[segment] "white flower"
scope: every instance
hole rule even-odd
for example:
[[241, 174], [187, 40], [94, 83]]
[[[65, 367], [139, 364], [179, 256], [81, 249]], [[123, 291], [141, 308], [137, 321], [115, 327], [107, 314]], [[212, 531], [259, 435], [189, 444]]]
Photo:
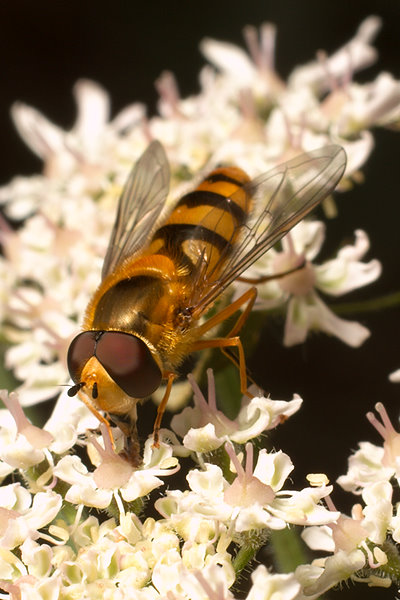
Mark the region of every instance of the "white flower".
[[362, 497], [365, 504], [363, 511], [364, 518], [363, 523], [363, 527], [368, 531], [368, 539], [374, 543], [382, 545], [386, 541], [387, 534], [391, 527], [392, 515], [393, 508], [392, 503], [393, 489], [390, 483], [386, 481], [379, 481], [370, 485], [363, 490]]
[[[362, 496], [365, 503], [364, 509], [359, 503], [353, 506], [351, 518], [342, 514], [332, 523], [318, 527], [312, 527], [305, 529], [302, 533], [302, 537], [313, 551], [318, 549], [336, 553], [340, 552], [353, 553], [357, 548], [363, 550], [371, 568], [376, 568], [380, 566], [373, 557], [374, 545], [381, 545], [385, 542], [392, 519], [392, 486], [387, 482], [378, 482], [365, 489]], [[379, 562], [384, 565], [387, 560], [381, 553]], [[334, 509], [333, 503], [327, 498], [330, 509]]]
[[360, 494], [363, 488], [369, 484], [379, 480], [389, 480], [393, 474], [393, 469], [382, 464], [384, 452], [383, 448], [375, 445], [369, 442], [361, 442], [357, 451], [350, 457], [348, 462], [349, 466], [347, 474], [339, 477], [337, 481], [345, 490]]
[[295, 572], [296, 579], [301, 583], [304, 594], [308, 597], [313, 596], [318, 597], [326, 591], [336, 585], [340, 582], [347, 579], [365, 566], [365, 554], [360, 550], [355, 550], [350, 553], [341, 551], [329, 557], [323, 561], [323, 565], [319, 565], [321, 561], [316, 561], [310, 565], [300, 565]]
[[281, 489], [293, 468], [290, 458], [282, 452], [267, 453], [264, 449], [260, 451], [256, 465], [253, 470], [253, 448], [250, 443], [246, 444], [247, 455], [245, 468], [243, 468], [231, 446], [228, 442], [225, 447], [237, 476], [230, 485], [224, 478], [221, 469], [215, 465], [205, 465], [205, 471], [193, 470], [187, 475], [190, 491], [183, 492], [175, 491], [167, 492], [166, 497], [156, 502], [156, 507], [162, 515], [169, 518], [177, 532], [189, 532], [194, 540], [200, 539], [203, 534], [214, 535], [217, 521], [238, 533], [254, 530], [273, 529], [284, 529], [288, 523], [305, 525], [326, 523], [336, 519], [339, 513], [330, 511], [319, 505], [319, 501], [330, 493], [331, 487], [306, 488], [300, 491], [288, 491]]
[[0, 489], [0, 548], [12, 549], [20, 545], [23, 541], [29, 537], [35, 540], [44, 535], [39, 530], [49, 524], [57, 515], [61, 507], [63, 499], [60, 495], [50, 490], [43, 492], [38, 492], [33, 496], [19, 484], [11, 484]]
[[[365, 233], [360, 230], [355, 231], [356, 240], [353, 246], [348, 245], [340, 249], [336, 258], [315, 266], [313, 262], [320, 249], [324, 238], [324, 226], [322, 222], [314, 221], [302, 221], [282, 241], [282, 251], [270, 250], [268, 255], [259, 260], [246, 272], [245, 277], [256, 278], [270, 273], [272, 277], [297, 268], [293, 273], [259, 285], [256, 308], [264, 309], [275, 306], [287, 300], [287, 313], [284, 338], [284, 345], [289, 346], [304, 342], [309, 331], [320, 330], [337, 337], [349, 345], [355, 347], [361, 345], [369, 335], [369, 331], [361, 324], [339, 318], [326, 306], [318, 295], [317, 290], [336, 297], [368, 284], [378, 278], [382, 269], [379, 261], [375, 260], [365, 263], [360, 260], [369, 249], [369, 242]], [[239, 284], [238, 295], [243, 284]]]
[[98, 426], [98, 420], [94, 415], [77, 396], [69, 397], [66, 389], [60, 396], [57, 401], [50, 417], [45, 426], [46, 430], [53, 434], [54, 440], [51, 448], [54, 452], [61, 455], [74, 446], [79, 436], [86, 434], [87, 430], [96, 429]]
[[378, 124], [386, 125], [390, 125], [396, 122], [400, 116], [400, 82], [396, 80], [388, 73], [381, 73], [374, 82], [363, 86], [354, 84], [348, 88], [349, 98], [343, 109], [337, 124], [338, 135], [342, 137], [350, 137], [350, 135], [369, 128]]
[[389, 377], [390, 381], [395, 382], [395, 383], [400, 382], [400, 369], [398, 369], [389, 375]]
[[253, 571], [251, 576], [252, 582], [252, 586], [245, 600], [273, 600], [276, 598], [283, 600], [296, 600], [300, 595], [301, 590], [300, 585], [293, 573], [277, 574], [270, 573], [265, 566], [261, 564]]
[[[240, 410], [236, 419], [232, 420], [227, 418], [217, 407], [214, 380], [212, 371], [210, 368], [207, 372], [208, 380], [208, 400], [205, 399], [193, 377], [189, 375], [189, 380], [193, 388], [194, 394], [194, 407], [187, 407], [179, 414], [173, 417], [171, 425], [175, 432], [182, 437], [184, 447], [195, 452], [210, 452], [217, 449], [229, 440], [235, 443], [242, 444], [258, 436], [264, 431], [272, 429], [300, 409], [302, 401], [298, 395], [294, 395], [294, 399], [289, 402], [274, 400], [257, 395], [251, 399], [247, 396], [243, 396]], [[250, 390], [257, 393], [255, 389]]]
[[354, 453], [349, 459], [349, 465], [348, 474], [338, 477], [338, 483], [347, 491], [351, 491], [354, 493], [361, 493], [363, 489], [368, 487], [376, 482], [385, 481], [390, 481], [393, 476], [400, 477], [400, 435], [394, 428], [382, 403], [377, 403], [375, 407], [383, 422], [379, 421], [372, 412], [367, 413], [367, 418], [384, 439], [383, 447], [377, 446], [367, 442], [363, 442], [359, 444], [359, 450]]
[[[213, 597], [213, 592], [225, 600], [233, 599], [233, 595], [228, 592], [228, 588], [234, 583], [235, 575], [231, 564], [218, 554], [210, 554], [207, 550], [207, 544], [196, 548], [194, 554], [193, 549], [183, 549], [182, 558], [177, 550], [172, 550], [161, 557], [154, 567], [152, 581], [158, 591], [167, 597], [190, 598], [194, 600]], [[195, 555], [196, 562], [191, 565], [190, 560]]]
[[256, 28], [248, 26], [243, 30], [251, 56], [251, 60], [244, 51], [232, 44], [221, 42], [211, 39], [204, 39], [201, 44], [201, 49], [206, 58], [221, 70], [226, 81], [226, 88], [236, 92], [241, 89], [251, 89], [259, 99], [263, 101], [277, 95], [284, 89], [284, 85], [274, 70], [274, 57], [276, 30], [272, 24], [266, 23], [260, 27], [260, 40], [258, 40]]
[[91, 169], [93, 177], [97, 170], [104, 168], [105, 153], [111, 145], [116, 146], [119, 136], [137, 125], [144, 116], [145, 110], [142, 104], [133, 104], [123, 110], [112, 122], [108, 123], [110, 108], [110, 100], [104, 89], [94, 82], [87, 80], [80, 80], [75, 85], [74, 92], [78, 113], [75, 124], [70, 132], [65, 132], [50, 122], [36, 110], [18, 102], [13, 106], [12, 113], [15, 123], [20, 134], [33, 151], [44, 161], [46, 174], [50, 177], [64, 177], [73, 173], [77, 170]]
[[[150, 437], [144, 445], [143, 463], [137, 469], [124, 459], [122, 432], [102, 429], [103, 440], [86, 430], [98, 428], [98, 421], [81, 401], [62, 392], [52, 416], [42, 429], [27, 421], [21, 407], [56, 395], [68, 379], [65, 357], [70, 340], [78, 331], [87, 303], [97, 286], [119, 195], [131, 165], [154, 137], [165, 146], [171, 168], [171, 202], [193, 187], [193, 180], [220, 163], [239, 165], [253, 178], [298, 153], [335, 142], [343, 145], [349, 157], [341, 192], [350, 188], [375, 146], [370, 127], [397, 125], [400, 119], [400, 83], [384, 72], [373, 81], [361, 84], [352, 81], [353, 72], [374, 62], [377, 53], [371, 44], [381, 22], [373, 16], [362, 23], [354, 38], [330, 58], [320, 53], [317, 61], [294, 70], [286, 82], [281, 80], [274, 67], [275, 27], [269, 24], [244, 30], [249, 54], [229, 44], [207, 40], [201, 46], [218, 71], [206, 66], [200, 76], [200, 93], [187, 98], [180, 97], [178, 85], [171, 73], [163, 73], [156, 84], [160, 95], [159, 115], [147, 120], [143, 105], [132, 104], [110, 122], [108, 94], [96, 83], [81, 80], [74, 88], [78, 118], [70, 131], [64, 131], [34, 109], [18, 102], [13, 108], [13, 118], [22, 137], [43, 162], [43, 175], [17, 178], [0, 189], [0, 202], [7, 217], [21, 221], [15, 231], [0, 217], [0, 316], [7, 345], [5, 364], [21, 381], [19, 395], [0, 393], [9, 410], [0, 410], [0, 478], [17, 477], [25, 483], [6, 483], [0, 489], [0, 586], [4, 596], [26, 600], [49, 598], [101, 598], [151, 600], [233, 600], [241, 558], [264, 543], [270, 529], [280, 530], [293, 523], [305, 527], [304, 537], [311, 547], [329, 553], [291, 574], [275, 574], [260, 565], [253, 574], [248, 600], [301, 600], [316, 596], [347, 578], [386, 586], [390, 580], [381, 573], [395, 573], [390, 544], [400, 540], [400, 506], [393, 507], [393, 491], [399, 480], [399, 437], [380, 404], [376, 405], [383, 423], [368, 417], [385, 439], [381, 447], [364, 442], [349, 462], [349, 471], [339, 482], [362, 497], [348, 518], [333, 507], [326, 478], [320, 478], [316, 485], [295, 491], [288, 486], [293, 463], [285, 452], [259, 450], [255, 461], [250, 440], [273, 428], [299, 409], [302, 400], [296, 395], [291, 402], [275, 401], [258, 395], [243, 398], [238, 416], [230, 420], [217, 409], [213, 378], [209, 372], [208, 400], [193, 384], [195, 405], [172, 419], [183, 446], [171, 432], [161, 430], [158, 448]], [[366, 233], [357, 230], [355, 243], [340, 249], [336, 258], [320, 265], [314, 264], [325, 234], [321, 222], [301, 223], [290, 236], [252, 268], [262, 276], [305, 264], [301, 268], [260, 288], [259, 300], [266, 308], [288, 304], [285, 343], [304, 341], [309, 329], [322, 329], [357, 347], [369, 333], [362, 325], [341, 320], [325, 306], [318, 293], [338, 296], [374, 281], [381, 271], [378, 261], [362, 262], [369, 245]], [[181, 468], [176, 456], [198, 459], [197, 467], [187, 473], [188, 488], [161, 490], [164, 480]], [[147, 495], [157, 496], [158, 518], [140, 518], [129, 510], [145, 511]], [[98, 509], [111, 511], [116, 518], [97, 520]], [[86, 446], [87, 455], [75, 453], [76, 445]], [[231, 446], [247, 443], [245, 450]]]
[[[49, 447], [54, 440], [53, 436], [48, 432], [33, 425], [27, 420], [18, 401], [18, 396], [14, 393], [8, 394], [6, 390], [0, 390], [0, 397], [10, 411], [10, 415], [5, 412], [1, 411], [3, 417], [0, 432], [0, 455], [3, 462], [14, 470], [15, 468], [22, 469], [26, 469], [42, 462], [45, 457], [44, 449]], [[11, 415], [14, 420], [10, 419]]]
[[65, 497], [70, 502], [74, 504], [82, 504], [102, 509], [107, 508], [118, 492], [127, 503], [147, 495], [154, 489], [162, 485], [163, 481], [159, 476], [173, 475], [179, 468], [176, 459], [172, 457], [172, 448], [168, 445], [161, 442], [158, 448], [152, 448], [152, 437], [147, 440], [145, 447], [143, 464], [137, 470], [113, 450], [107, 431], [103, 430], [104, 449], [103, 449], [93, 437], [91, 443], [95, 445], [98, 455], [88, 454], [97, 467], [94, 472], [90, 472], [78, 456], [64, 456], [53, 469], [55, 475], [70, 485]]
[[330, 88], [330, 83], [329, 79], [333, 77], [339, 81], [347, 76], [350, 70], [354, 71], [366, 68], [376, 61], [377, 53], [375, 49], [371, 45], [381, 26], [381, 21], [379, 17], [372, 16], [365, 19], [358, 28], [353, 39], [348, 42], [328, 59], [324, 61], [316, 61], [312, 62], [307, 65], [298, 67], [294, 70], [289, 80], [289, 84], [296, 88], [301, 88], [305, 86], [309, 86], [322, 92]]
[[[295, 70], [285, 84], [275, 72], [274, 61], [275, 29], [271, 24], [262, 25], [259, 38], [255, 28], [246, 27], [245, 34], [249, 55], [232, 45], [210, 40], [203, 41], [202, 49], [221, 72], [216, 73], [209, 66], [201, 72], [201, 92], [188, 98], [180, 98], [177, 84], [170, 73], [164, 73], [157, 82], [161, 98], [160, 115], [146, 120], [144, 106], [133, 103], [109, 122], [109, 97], [101, 86], [86, 80], [78, 81], [74, 89], [77, 106], [76, 122], [70, 131], [64, 131], [34, 109], [17, 102], [13, 109], [13, 117], [23, 138], [44, 163], [44, 174], [38, 177], [18, 178], [0, 190], [0, 199], [8, 216], [25, 220], [18, 232], [3, 231], [1, 236], [8, 270], [1, 267], [4, 329], [7, 340], [16, 348], [6, 352], [7, 365], [23, 383], [20, 389], [21, 403], [26, 406], [54, 396], [67, 377], [64, 359], [68, 343], [78, 329], [87, 303], [97, 284], [118, 197], [131, 164], [143, 150], [151, 137], [158, 138], [167, 149], [172, 173], [171, 200], [188, 188], [181, 178], [189, 178], [221, 162], [237, 164], [248, 171], [251, 177], [261, 174], [294, 154], [334, 142], [342, 144], [348, 155], [346, 177], [350, 178], [363, 166], [373, 147], [373, 136], [367, 128], [373, 125], [388, 125], [397, 120], [399, 83], [386, 73], [369, 84], [352, 84], [350, 74], [374, 61], [377, 53], [370, 45], [381, 23], [377, 17], [364, 20], [351, 41], [331, 57]], [[301, 302], [288, 301], [289, 316], [285, 339], [288, 344], [303, 342], [309, 329], [318, 328], [337, 335], [351, 345], [360, 345], [369, 332], [357, 323], [349, 323], [334, 316], [314, 293]]]

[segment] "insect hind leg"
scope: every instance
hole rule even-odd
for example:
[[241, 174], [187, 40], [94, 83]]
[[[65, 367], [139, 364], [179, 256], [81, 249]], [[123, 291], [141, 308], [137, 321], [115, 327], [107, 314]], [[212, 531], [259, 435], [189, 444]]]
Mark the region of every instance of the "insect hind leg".
[[[239, 369], [241, 393], [249, 396], [253, 396], [247, 391], [247, 370], [243, 346], [238, 335], [249, 315], [252, 309], [257, 296], [257, 289], [253, 287], [248, 290], [231, 304], [205, 322], [199, 329], [202, 336], [208, 331], [223, 322], [240, 309], [244, 305], [246, 305], [233, 327], [225, 337], [198, 340], [192, 344], [191, 351], [196, 351], [209, 348], [219, 348]], [[232, 354], [230, 350], [232, 347], [236, 347], [238, 352], [238, 358]]]

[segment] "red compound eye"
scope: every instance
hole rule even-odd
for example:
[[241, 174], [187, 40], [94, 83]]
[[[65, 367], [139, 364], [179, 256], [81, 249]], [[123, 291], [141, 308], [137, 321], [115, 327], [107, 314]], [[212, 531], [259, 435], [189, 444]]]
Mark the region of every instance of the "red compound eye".
[[82, 370], [89, 359], [95, 355], [95, 350], [98, 336], [100, 332], [94, 331], [85, 331], [76, 336], [69, 346], [67, 358], [67, 362], [70, 375], [75, 384], [80, 383]]
[[130, 334], [116, 331], [85, 331], [75, 337], [69, 348], [67, 360], [70, 374], [76, 386], [73, 386], [71, 396], [78, 391], [78, 386], [82, 385], [81, 374], [86, 363], [92, 356], [96, 357], [109, 375], [122, 390], [128, 395], [135, 398], [144, 398], [150, 395], [160, 386], [162, 374], [147, 345], [140, 339]]
[[110, 376], [125, 393], [132, 397], [141, 398], [149, 396], [160, 386], [162, 374], [147, 345], [140, 339], [130, 334], [113, 331], [106, 331], [98, 338], [94, 354]]

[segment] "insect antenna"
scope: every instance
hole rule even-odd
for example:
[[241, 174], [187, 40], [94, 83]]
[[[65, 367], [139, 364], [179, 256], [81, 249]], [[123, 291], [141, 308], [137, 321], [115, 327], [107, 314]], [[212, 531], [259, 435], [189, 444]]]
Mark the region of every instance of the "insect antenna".
[[84, 387], [85, 383], [86, 382], [80, 382], [70, 387], [70, 388], [67, 393], [69, 397], [73, 397], [74, 396]]

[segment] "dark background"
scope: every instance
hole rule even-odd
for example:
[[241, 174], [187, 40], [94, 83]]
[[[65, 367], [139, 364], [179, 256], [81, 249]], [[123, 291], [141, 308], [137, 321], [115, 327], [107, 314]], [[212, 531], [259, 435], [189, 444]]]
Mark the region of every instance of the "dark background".
[[[41, 163], [21, 142], [9, 117], [9, 107], [17, 99], [36, 107], [62, 127], [71, 128], [76, 114], [71, 90], [77, 78], [86, 77], [98, 81], [111, 93], [114, 114], [132, 101], [146, 102], [150, 115], [155, 113], [157, 96], [153, 82], [165, 68], [176, 74], [182, 96], [198, 92], [198, 72], [205, 62], [198, 49], [200, 40], [207, 36], [243, 45], [241, 30], [245, 24], [259, 25], [264, 21], [274, 22], [278, 28], [276, 63], [278, 72], [285, 78], [295, 65], [311, 60], [319, 48], [331, 52], [351, 38], [363, 18], [378, 13], [383, 19], [383, 26], [376, 42], [380, 55], [379, 65], [357, 75], [358, 81], [367, 81], [384, 69], [400, 79], [400, 4], [398, 0], [377, 2], [367, 1], [296, 0], [256, 1], [155, 2], [70, 0], [62, 4], [53, 0], [4, 0], [0, 4], [0, 124], [1, 138], [0, 185], [15, 175], [40, 172]], [[388, 374], [400, 366], [400, 338], [399, 311], [397, 307], [380, 312], [347, 316], [361, 321], [372, 330], [371, 338], [359, 349], [351, 349], [335, 339], [315, 334], [301, 347], [284, 349], [281, 345], [283, 323], [266, 323], [264, 338], [248, 364], [259, 382], [276, 398], [289, 399], [295, 391], [305, 398], [302, 412], [290, 420], [274, 438], [274, 443], [290, 455], [296, 466], [295, 484], [304, 485], [304, 473], [325, 471], [332, 481], [345, 471], [349, 453], [364, 439], [380, 444], [380, 439], [364, 417], [377, 401], [384, 402], [396, 426], [399, 412], [400, 386], [388, 382]], [[371, 250], [367, 258], [379, 258], [383, 264], [383, 275], [375, 285], [348, 296], [345, 300], [361, 300], [384, 295], [399, 289], [398, 243], [400, 186], [399, 177], [400, 133], [377, 132], [375, 151], [365, 169], [365, 184], [340, 199], [340, 217], [329, 226], [325, 255], [333, 253], [339, 244], [350, 241], [355, 228], [365, 228], [371, 239]], [[349, 501], [339, 489], [333, 496], [338, 508], [349, 508]], [[362, 587], [359, 592], [385, 598], [394, 592], [368, 591]]]

